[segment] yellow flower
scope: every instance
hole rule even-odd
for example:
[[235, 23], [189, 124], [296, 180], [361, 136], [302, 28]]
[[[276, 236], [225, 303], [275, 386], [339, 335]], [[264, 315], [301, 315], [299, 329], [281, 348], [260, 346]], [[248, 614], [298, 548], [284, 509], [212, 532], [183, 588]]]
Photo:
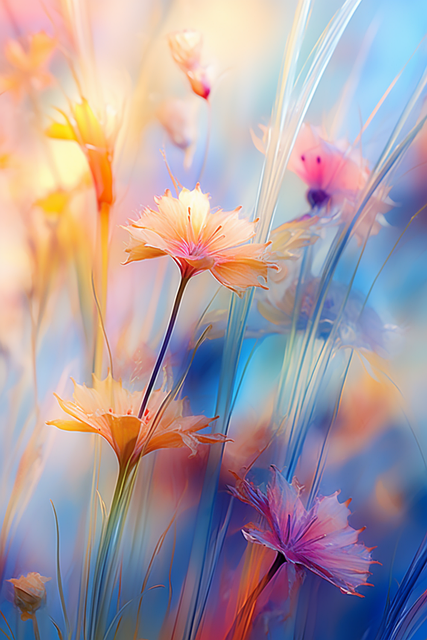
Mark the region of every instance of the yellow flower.
[[13, 583], [14, 591], [14, 603], [21, 611], [21, 619], [24, 621], [32, 618], [37, 610], [45, 603], [46, 597], [46, 591], [44, 583], [50, 580], [51, 578], [41, 576], [39, 573], [32, 572], [24, 576], [22, 574], [20, 578], [13, 578], [6, 581]]
[[19, 40], [10, 40], [6, 43], [4, 51], [5, 57], [11, 68], [9, 73], [0, 78], [0, 91], [11, 91], [15, 98], [19, 99], [23, 91], [29, 88], [39, 90], [50, 84], [53, 79], [51, 75], [45, 68], [51, 56], [56, 45], [56, 40], [52, 38], [43, 32], [29, 35], [25, 48]]
[[260, 283], [259, 278], [266, 279], [269, 268], [276, 268], [265, 256], [266, 244], [244, 244], [255, 235], [255, 228], [257, 220], [253, 222], [239, 218], [240, 207], [231, 212], [219, 211], [212, 213], [210, 209], [208, 194], [203, 194], [198, 183], [193, 191], [183, 188], [178, 198], [174, 198], [168, 189], [163, 197], [154, 198], [159, 211], [147, 208], [143, 211], [140, 219], [132, 222], [126, 229], [130, 233], [131, 242], [126, 250], [129, 255], [126, 263], [167, 255], [171, 256], [179, 266], [183, 278], [187, 279], [208, 269], [220, 283], [234, 291], [239, 292], [251, 286], [267, 287]]
[[85, 155], [92, 175], [99, 210], [103, 204], [110, 205], [114, 202], [112, 165], [113, 159], [115, 133], [107, 134], [105, 125], [96, 116], [86, 99], [82, 98], [82, 102], [74, 104], [71, 109], [71, 118], [59, 110], [65, 120], [65, 123], [53, 122], [46, 131], [47, 136], [56, 139], [76, 141]]
[[160, 408], [167, 396], [166, 390], [158, 390], [151, 393], [148, 405], [141, 419], [137, 417], [145, 391], [130, 392], [123, 388], [121, 381], [114, 380], [110, 374], [102, 381], [93, 376], [93, 389], [74, 382], [74, 401], [65, 401], [56, 396], [62, 409], [71, 416], [72, 420], [57, 419], [46, 423], [64, 430], [97, 433], [108, 442], [116, 454], [121, 469], [133, 466], [141, 456], [161, 448], [176, 448], [186, 446], [191, 450], [191, 454], [195, 455], [199, 442], [207, 444], [225, 440], [223, 435], [197, 433], [213, 420], [204, 416], [183, 415], [187, 408], [185, 400], [172, 400], [164, 410]]

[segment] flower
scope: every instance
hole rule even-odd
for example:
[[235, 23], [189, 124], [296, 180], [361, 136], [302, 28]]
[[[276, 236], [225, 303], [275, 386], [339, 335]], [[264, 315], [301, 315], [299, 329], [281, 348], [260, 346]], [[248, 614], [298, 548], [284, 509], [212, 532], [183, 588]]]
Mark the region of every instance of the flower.
[[[326, 140], [319, 128], [303, 124], [291, 155], [288, 167], [298, 175], [308, 186], [307, 199], [312, 208], [326, 217], [320, 219], [320, 223], [350, 222], [356, 213], [359, 203], [359, 197], [367, 184], [370, 174], [367, 161], [363, 157], [359, 149], [353, 148], [345, 141], [339, 141], [334, 144]], [[371, 197], [361, 213], [352, 231], [352, 235], [360, 246], [368, 235], [377, 235], [382, 225], [386, 225], [383, 214], [387, 213], [394, 204], [387, 195], [391, 189], [382, 183]]]
[[[348, 294], [348, 285], [332, 280], [328, 289], [320, 314], [317, 332], [317, 337], [321, 339], [327, 339], [338, 320], [339, 324], [334, 337], [335, 346], [342, 348], [349, 346], [359, 349], [364, 349], [386, 355], [387, 351], [387, 338], [395, 327], [391, 325], [385, 325], [375, 310], [365, 305], [365, 297], [362, 292], [352, 289]], [[258, 303], [258, 309], [262, 316], [270, 322], [285, 331], [290, 329], [299, 279], [297, 278], [284, 291], [272, 283], [268, 293]], [[318, 298], [321, 279], [312, 277], [305, 282], [300, 291], [301, 303], [296, 329], [304, 331], [311, 320]]]
[[46, 602], [46, 591], [44, 583], [50, 580], [50, 577], [42, 577], [39, 573], [31, 572], [25, 576], [21, 575], [20, 578], [12, 578], [6, 581], [12, 583], [14, 588], [14, 603], [21, 611], [21, 619], [24, 621], [32, 618], [37, 610]]
[[24, 47], [19, 40], [10, 40], [6, 43], [4, 53], [5, 57], [11, 68], [10, 73], [3, 75], [0, 79], [0, 92], [11, 91], [15, 98], [20, 99], [22, 91], [30, 89], [40, 90], [49, 85], [53, 79], [51, 75], [45, 68], [51, 56], [56, 45], [56, 40], [52, 38], [42, 31], [28, 36]]
[[183, 30], [169, 34], [168, 39], [169, 45], [173, 59], [185, 74], [190, 82], [193, 92], [198, 95], [207, 100], [211, 91], [211, 84], [209, 67], [201, 65], [201, 56], [203, 40], [203, 36], [199, 31], [193, 30]]
[[87, 100], [82, 97], [82, 102], [74, 104], [71, 109], [71, 118], [59, 110], [66, 122], [64, 123], [53, 122], [46, 131], [47, 136], [55, 139], [76, 141], [85, 155], [91, 172], [95, 188], [99, 211], [103, 204], [110, 206], [114, 201], [112, 166], [116, 131], [107, 132], [108, 127], [106, 123], [97, 118]]
[[304, 506], [300, 497], [302, 489], [295, 480], [290, 485], [277, 468], [272, 467], [274, 475], [272, 484], [268, 485], [266, 494], [247, 481], [239, 478], [236, 487], [230, 489], [234, 496], [253, 507], [260, 513], [264, 520], [261, 526], [251, 523], [245, 526], [242, 532], [247, 541], [263, 545], [283, 555], [288, 562], [297, 565], [301, 565], [336, 586], [344, 593], [358, 595], [355, 590], [358, 586], [368, 585], [369, 567], [372, 562], [370, 551], [365, 545], [357, 543], [359, 533], [365, 529], [356, 530], [349, 526], [347, 521], [350, 514], [348, 507], [350, 500], [340, 504], [337, 499], [338, 491], [330, 496], [316, 498], [312, 507], [308, 511]]
[[278, 258], [283, 260], [288, 259], [296, 259], [300, 256], [299, 251], [300, 249], [313, 244], [320, 238], [313, 230], [312, 227], [317, 221], [316, 217], [305, 218], [303, 217], [283, 224], [276, 228], [270, 235], [271, 245], [271, 250]]
[[223, 441], [224, 437], [219, 434], [198, 434], [200, 430], [208, 426], [212, 419], [204, 416], [182, 415], [187, 408], [185, 400], [173, 400], [162, 409], [162, 404], [168, 395], [164, 389], [152, 392], [146, 409], [142, 418], [138, 419], [138, 413], [145, 391], [130, 392], [123, 388], [121, 381], [114, 380], [110, 372], [104, 380], [99, 380], [93, 375], [93, 389], [74, 382], [74, 401], [65, 401], [55, 394], [61, 408], [73, 418], [72, 420], [59, 419], [46, 422], [63, 430], [96, 433], [103, 437], [110, 445], [116, 454], [121, 468], [132, 467], [141, 456], [162, 448], [174, 448], [186, 446], [190, 449], [192, 456], [196, 454], [198, 444]]
[[[368, 181], [370, 174], [367, 161], [363, 157], [358, 149], [351, 147], [347, 141], [329, 142], [319, 128], [303, 123], [289, 159], [288, 168], [299, 176], [309, 187], [306, 194], [307, 200], [316, 216], [312, 223], [322, 225], [342, 222], [349, 223], [357, 212], [360, 196]], [[394, 205], [388, 194], [391, 188], [381, 184], [365, 206], [352, 230], [352, 234], [360, 246], [368, 235], [377, 235], [382, 225], [386, 225], [383, 215]], [[252, 130], [251, 134], [254, 145], [261, 153], [265, 154], [270, 129], [264, 125], [259, 125], [262, 132], [262, 138], [258, 138]], [[311, 217], [307, 213], [302, 219]]]
[[252, 222], [238, 217], [241, 206], [231, 212], [219, 211], [212, 213], [210, 209], [208, 194], [203, 194], [198, 183], [193, 191], [183, 188], [178, 198], [174, 198], [168, 189], [163, 196], [154, 198], [159, 211], [147, 208], [143, 211], [140, 219], [125, 227], [131, 237], [131, 242], [126, 250], [129, 255], [126, 263], [167, 255], [171, 256], [179, 266], [183, 278], [189, 278], [208, 269], [220, 283], [234, 291], [239, 292], [251, 286], [266, 287], [258, 281], [259, 277], [266, 279], [269, 268], [277, 268], [264, 257], [267, 244], [243, 244], [254, 236], [257, 220]]
[[352, 149], [344, 143], [332, 144], [322, 137], [318, 128], [303, 123], [298, 136], [288, 166], [294, 172], [308, 185], [307, 200], [313, 208], [332, 207], [346, 199], [354, 202], [359, 192], [366, 184], [369, 174], [367, 163], [363, 158], [358, 150]]

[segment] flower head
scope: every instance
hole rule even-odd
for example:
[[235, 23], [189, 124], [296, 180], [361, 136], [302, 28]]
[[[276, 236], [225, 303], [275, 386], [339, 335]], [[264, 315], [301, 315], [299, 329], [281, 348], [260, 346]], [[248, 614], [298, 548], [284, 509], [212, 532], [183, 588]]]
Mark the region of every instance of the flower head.
[[207, 100], [211, 91], [211, 82], [209, 68], [201, 64], [201, 57], [203, 41], [202, 35], [198, 30], [185, 30], [174, 32], [168, 35], [168, 41], [172, 56], [174, 60], [187, 77], [191, 85], [193, 92]]
[[[359, 149], [353, 148], [346, 141], [329, 142], [318, 128], [303, 124], [291, 155], [289, 166], [308, 186], [307, 199], [313, 210], [319, 213], [321, 223], [350, 222], [356, 214], [362, 193], [368, 182], [370, 174], [367, 161], [363, 157]], [[388, 196], [390, 188], [382, 184], [371, 197], [361, 213], [351, 233], [360, 246], [368, 235], [377, 235], [382, 224], [386, 224], [383, 215], [388, 212], [394, 203]]]
[[307, 199], [312, 207], [321, 208], [327, 206], [331, 207], [342, 202], [344, 198], [353, 202], [366, 183], [369, 175], [367, 164], [359, 152], [343, 144], [334, 145], [322, 137], [319, 129], [303, 123], [293, 150], [288, 167], [297, 174], [308, 186]]
[[75, 103], [72, 107], [70, 117], [60, 111], [66, 123], [53, 122], [46, 132], [47, 136], [56, 139], [76, 141], [85, 155], [92, 175], [99, 210], [103, 204], [110, 205], [114, 203], [112, 166], [116, 131], [108, 132], [106, 123], [101, 122], [97, 117], [86, 99], [82, 98], [82, 103]]
[[126, 263], [167, 255], [171, 256], [180, 268], [182, 277], [189, 278], [203, 271], [209, 270], [220, 283], [234, 291], [238, 292], [252, 286], [266, 287], [259, 282], [259, 277], [266, 279], [268, 268], [275, 268], [265, 257], [266, 244], [243, 244], [255, 235], [255, 223], [238, 217], [241, 206], [231, 212], [219, 211], [212, 213], [210, 209], [208, 194], [203, 194], [198, 183], [193, 191], [183, 188], [178, 198], [174, 198], [168, 189], [163, 196], [155, 198], [158, 210], [147, 208], [143, 211], [140, 219], [132, 222], [126, 228], [131, 237], [131, 242], [126, 250], [129, 255]]
[[174, 448], [187, 446], [195, 456], [199, 443], [211, 443], [223, 440], [223, 436], [214, 434], [199, 434], [200, 430], [208, 426], [212, 419], [204, 416], [183, 415], [186, 408], [184, 400], [172, 400], [164, 410], [160, 407], [167, 396], [166, 390], [153, 391], [142, 419], [138, 419], [138, 413], [145, 391], [130, 392], [123, 388], [121, 381], [114, 380], [110, 374], [103, 380], [99, 380], [93, 375], [94, 387], [90, 388], [74, 383], [74, 401], [65, 401], [56, 396], [61, 408], [73, 418], [72, 420], [57, 419], [46, 423], [64, 430], [96, 433], [103, 437], [110, 445], [116, 454], [121, 468], [132, 467], [141, 456], [162, 448]]
[[239, 479], [235, 488], [229, 488], [236, 497], [255, 508], [264, 519], [261, 525], [250, 523], [244, 527], [243, 534], [248, 541], [263, 545], [283, 555], [289, 563], [302, 566], [335, 585], [344, 593], [358, 595], [355, 590], [359, 585], [368, 585], [369, 567], [372, 562], [369, 548], [357, 543], [359, 533], [363, 530], [356, 530], [349, 526], [347, 521], [350, 514], [348, 507], [349, 502], [339, 503], [337, 497], [338, 493], [316, 499], [311, 509], [306, 510], [300, 497], [301, 489], [295, 481], [290, 485], [277, 468], [273, 467], [274, 477], [265, 494], [248, 481]]
[[[360, 291], [352, 289], [348, 294], [348, 286], [334, 280], [330, 285], [320, 313], [317, 332], [317, 336], [321, 339], [327, 339], [338, 321], [338, 327], [334, 337], [335, 346], [340, 348], [350, 346], [357, 349], [364, 349], [386, 354], [387, 348], [387, 338], [394, 327], [385, 325], [375, 310], [365, 304], [365, 297]], [[285, 332], [289, 330], [291, 326], [299, 279], [297, 278], [284, 290], [272, 284], [268, 292], [258, 304], [258, 309], [262, 316]], [[304, 331], [311, 320], [318, 300], [321, 278], [309, 278], [300, 291], [301, 305], [296, 326], [297, 330]]]
[[46, 70], [46, 66], [51, 56], [56, 45], [56, 40], [52, 38], [43, 32], [29, 35], [26, 43], [22, 43], [18, 40], [10, 40], [6, 43], [4, 53], [11, 70], [0, 78], [0, 91], [11, 91], [15, 98], [19, 99], [23, 91], [30, 89], [41, 90], [52, 82], [53, 79], [50, 73]]
[[36, 611], [45, 603], [46, 597], [46, 590], [44, 584], [52, 578], [42, 576], [38, 573], [32, 572], [25, 576], [21, 575], [20, 578], [13, 578], [6, 581], [13, 583], [14, 591], [14, 602], [21, 612], [21, 619], [24, 621], [33, 617]]

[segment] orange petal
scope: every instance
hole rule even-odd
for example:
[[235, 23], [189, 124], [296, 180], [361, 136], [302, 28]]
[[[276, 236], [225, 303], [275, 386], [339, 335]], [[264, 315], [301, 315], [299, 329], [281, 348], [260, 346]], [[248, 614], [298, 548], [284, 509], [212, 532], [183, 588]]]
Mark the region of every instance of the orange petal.
[[82, 432], [99, 433], [99, 431], [93, 427], [85, 423], [75, 420], [68, 420], [56, 419], [58, 420], [47, 421], [46, 424], [55, 426], [61, 430]]
[[141, 421], [135, 416], [117, 416], [110, 414], [105, 414], [104, 417], [108, 422], [111, 433], [112, 439], [115, 445], [115, 450], [121, 464], [126, 464], [130, 457], [134, 451], [136, 442], [141, 426]]

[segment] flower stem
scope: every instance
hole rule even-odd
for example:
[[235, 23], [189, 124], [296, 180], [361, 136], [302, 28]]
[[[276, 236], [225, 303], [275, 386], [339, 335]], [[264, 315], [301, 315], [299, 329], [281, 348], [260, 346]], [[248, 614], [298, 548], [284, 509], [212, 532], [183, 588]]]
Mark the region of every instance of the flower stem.
[[240, 640], [244, 640], [253, 610], [257, 600], [260, 595], [279, 569], [286, 561], [286, 559], [283, 554], [277, 553], [275, 560], [266, 574], [255, 588], [239, 611], [233, 624], [226, 636], [224, 640], [233, 640], [233, 638], [237, 638]]
[[210, 144], [211, 131], [212, 127], [212, 108], [210, 102], [206, 101], [208, 109], [208, 114], [207, 131], [206, 135], [205, 148], [201, 167], [196, 183], [200, 183], [205, 170], [207, 161], [209, 148]]
[[99, 209], [99, 236], [100, 256], [99, 273], [100, 283], [99, 282], [100, 289], [99, 298], [100, 300], [97, 326], [98, 326], [96, 337], [93, 370], [96, 376], [100, 378], [102, 374], [103, 353], [104, 345], [104, 330], [103, 323], [105, 319], [107, 300], [108, 270], [108, 248], [109, 222], [110, 206], [104, 202]]
[[88, 622], [88, 638], [92, 640], [104, 638], [110, 602], [114, 585], [114, 577], [116, 569], [117, 556], [136, 477], [136, 467], [129, 469], [120, 469], [108, 517], [104, 524], [96, 560], [92, 586], [92, 592]]
[[40, 640], [40, 635], [37, 621], [35, 612], [31, 617], [32, 622], [33, 626], [33, 630], [35, 638], [35, 640]]
[[145, 411], [158, 374], [164, 358], [176, 321], [179, 309], [186, 286], [189, 280], [189, 276], [182, 276], [178, 290], [175, 299], [169, 322], [158, 357], [156, 362], [144, 395], [140, 409], [138, 414], [138, 418], [141, 419]]

